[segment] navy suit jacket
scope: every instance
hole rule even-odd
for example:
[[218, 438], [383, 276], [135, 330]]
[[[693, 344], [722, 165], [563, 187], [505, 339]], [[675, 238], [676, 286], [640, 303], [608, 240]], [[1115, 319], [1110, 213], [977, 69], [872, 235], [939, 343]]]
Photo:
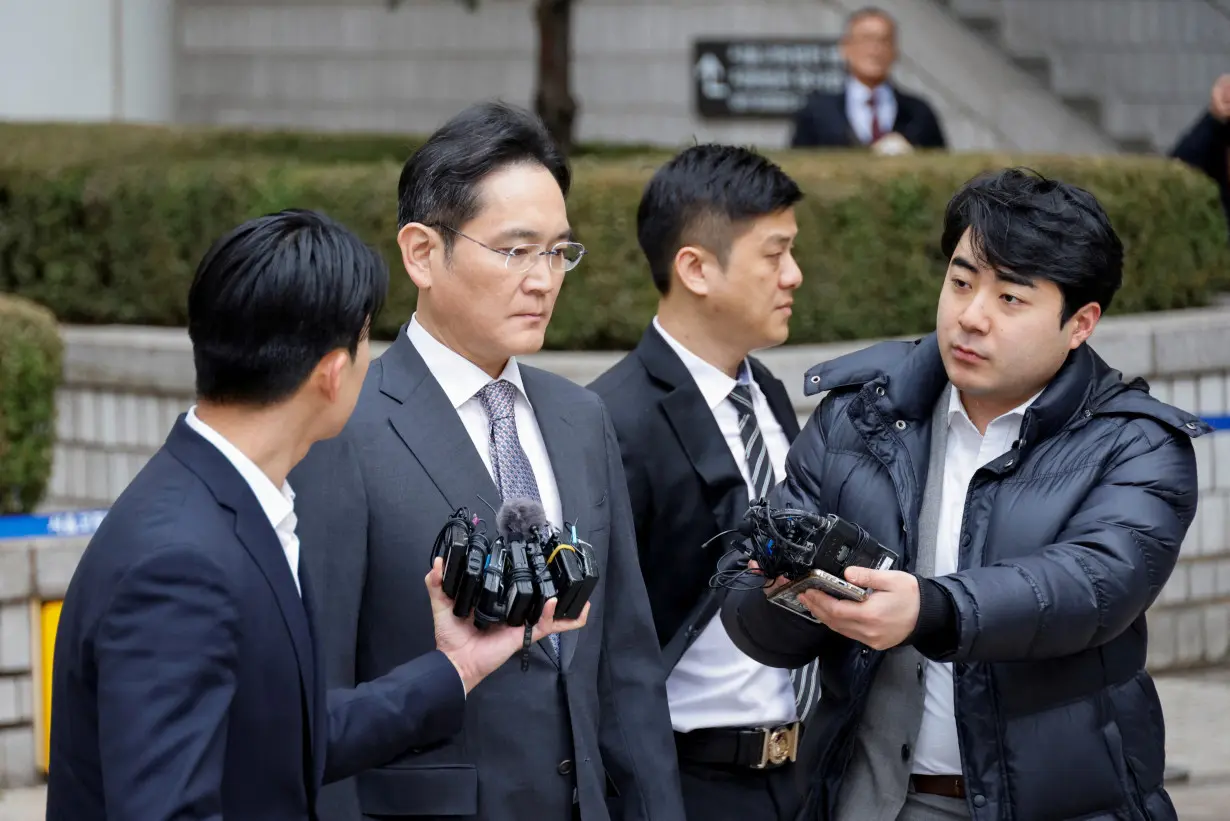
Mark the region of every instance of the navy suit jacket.
[[222, 453], [192, 430], [181, 417], [160, 449], [117, 500], [86, 549], [69, 586], [60, 618], [54, 656], [47, 821], [258, 821], [313, 819], [320, 785], [386, 762], [410, 747], [442, 740], [462, 728], [465, 697], [459, 676], [442, 652], [431, 652], [353, 690], [326, 692], [315, 641], [310, 581], [300, 566], [301, 599], [283, 548], [250, 487]]
[[[846, 111], [846, 94], [844, 90], [835, 93], [813, 92], [795, 115], [790, 147], [860, 147], [864, 145], [851, 127]], [[896, 86], [892, 86], [897, 102], [897, 115], [889, 131], [895, 131], [917, 149], [946, 149], [946, 139], [937, 116], [931, 106], [922, 98], [905, 92]]]

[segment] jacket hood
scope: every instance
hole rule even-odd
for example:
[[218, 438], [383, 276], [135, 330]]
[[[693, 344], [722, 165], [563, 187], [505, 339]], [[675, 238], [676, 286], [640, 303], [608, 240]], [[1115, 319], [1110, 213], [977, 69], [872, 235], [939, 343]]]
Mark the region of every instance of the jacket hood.
[[[1212, 431], [1212, 427], [1193, 414], [1165, 403], [1148, 394], [1148, 383], [1140, 377], [1125, 383], [1121, 372], [1109, 366], [1087, 343], [1073, 351], [1030, 410], [1031, 422], [1023, 432], [1024, 438], [1047, 437], [1080, 415], [1118, 415], [1148, 418], [1194, 438]], [[935, 332], [917, 340], [879, 342], [860, 350], [813, 366], [805, 375], [804, 394], [810, 396], [820, 392], [874, 386], [882, 388], [893, 406], [903, 417], [918, 420], [927, 418], [948, 380], [940, 355]]]

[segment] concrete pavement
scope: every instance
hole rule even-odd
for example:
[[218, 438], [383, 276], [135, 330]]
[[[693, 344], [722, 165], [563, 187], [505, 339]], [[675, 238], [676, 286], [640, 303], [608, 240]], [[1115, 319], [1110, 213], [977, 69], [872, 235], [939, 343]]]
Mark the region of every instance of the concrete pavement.
[[[1188, 771], [1188, 780], [1169, 787], [1180, 821], [1226, 821], [1230, 816], [1230, 668], [1216, 671], [1160, 676], [1156, 683], [1162, 700], [1167, 729], [1167, 759], [1170, 766]], [[44, 821], [45, 790], [40, 788], [0, 791], [0, 821]]]
[[1230, 816], [1230, 668], [1202, 673], [1174, 674], [1157, 678], [1157, 687], [1162, 700], [1167, 732], [1167, 761], [1170, 766], [1190, 770], [1190, 778], [1186, 783], [1174, 784], [1169, 790], [1181, 821], [1226, 821]]

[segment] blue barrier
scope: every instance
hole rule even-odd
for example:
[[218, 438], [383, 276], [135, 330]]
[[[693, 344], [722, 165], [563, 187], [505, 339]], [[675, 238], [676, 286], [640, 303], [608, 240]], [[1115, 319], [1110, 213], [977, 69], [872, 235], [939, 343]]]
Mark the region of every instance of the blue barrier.
[[1203, 417], [1203, 420], [1216, 430], [1230, 430], [1230, 416], [1220, 416], [1216, 417]]
[[18, 515], [0, 516], [0, 540], [5, 539], [49, 537], [92, 536], [107, 513], [106, 509], [59, 512], [40, 515]]

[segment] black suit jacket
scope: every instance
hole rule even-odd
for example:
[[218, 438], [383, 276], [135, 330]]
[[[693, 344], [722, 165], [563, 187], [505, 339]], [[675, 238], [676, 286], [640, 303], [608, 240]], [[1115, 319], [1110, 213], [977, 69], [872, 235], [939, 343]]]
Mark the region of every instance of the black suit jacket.
[[82, 556], [65, 596], [55, 646], [47, 818], [51, 821], [299, 821], [313, 817], [320, 784], [383, 762], [410, 746], [442, 739], [461, 729], [465, 690], [450, 661], [435, 649], [360, 690], [326, 693], [315, 650], [311, 584], [301, 567], [302, 600], [277, 535], [248, 484], [221, 452], [191, 429], [181, 417], [160, 449], [116, 501]]
[[[860, 147], [864, 145], [850, 126], [846, 111], [846, 96], [844, 89], [839, 92], [812, 92], [795, 115], [791, 147]], [[916, 148], [946, 148], [946, 140], [940, 123], [932, 107], [923, 99], [892, 86], [897, 101], [897, 115], [889, 131], [897, 132]]]
[[1172, 150], [1171, 155], [1208, 175], [1218, 186], [1224, 213], [1230, 230], [1230, 123], [1219, 121], [1206, 111], [1181, 137]]
[[[659, 643], [669, 649], [667, 664], [671, 667], [716, 611], [721, 590], [709, 587], [719, 561], [732, 547], [725, 538], [701, 547], [715, 535], [738, 526], [750, 505], [747, 486], [706, 401], [683, 361], [651, 324], [635, 349], [589, 386], [603, 399], [612, 417], [628, 481], [640, 558]], [[752, 374], [790, 442], [800, 433], [794, 407], [783, 385], [756, 358], [749, 358]], [[681, 643], [669, 644], [678, 634]]]
[[[677, 821], [684, 817], [663, 670], [637, 560], [626, 486], [615, 437], [601, 401], [592, 393], [560, 376], [521, 364], [520, 371], [558, 485], [564, 516], [594, 548], [600, 571], [586, 628], [561, 635], [562, 662], [558, 664], [547, 640], [532, 649], [529, 668], [523, 672], [518, 654], [469, 693], [464, 732], [442, 744], [421, 746], [386, 766], [325, 790], [320, 816], [327, 821], [355, 821], [361, 816], [481, 819], [485, 821], [570, 821], [576, 797], [584, 820]], [[402, 327], [391, 347], [372, 364], [354, 414], [340, 437], [317, 444], [290, 477], [299, 502], [304, 561], [326, 580], [321, 598], [329, 680], [338, 685], [367, 680], [432, 646], [432, 621], [423, 582], [436, 536], [454, 510], [463, 506], [485, 518], [491, 534], [500, 496], [457, 412]], [[337, 544], [356, 545], [354, 551], [337, 551]]]

